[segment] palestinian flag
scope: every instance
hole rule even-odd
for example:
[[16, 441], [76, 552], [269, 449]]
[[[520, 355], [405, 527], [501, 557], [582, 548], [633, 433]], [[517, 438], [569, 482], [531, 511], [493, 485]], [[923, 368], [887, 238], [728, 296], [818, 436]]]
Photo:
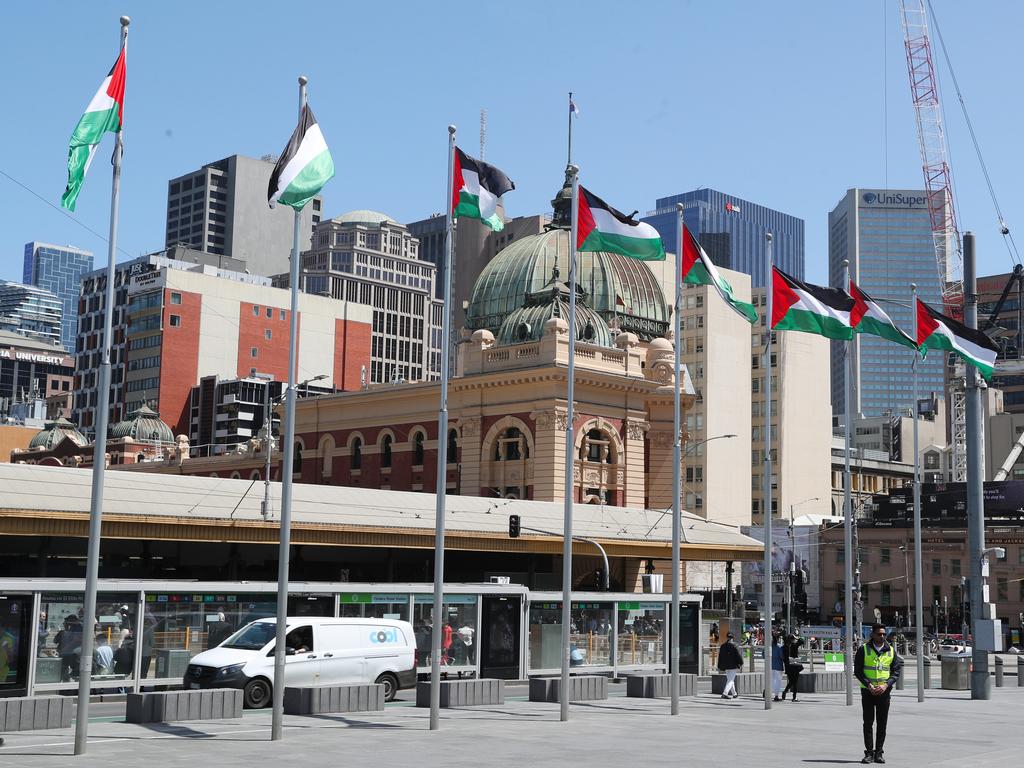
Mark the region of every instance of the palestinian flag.
[[723, 300], [734, 310], [750, 323], [757, 323], [758, 313], [752, 304], [737, 299], [733, 293], [731, 285], [724, 279], [691, 232], [684, 224], [682, 230], [682, 271], [680, 277], [683, 283], [714, 286]]
[[635, 212], [629, 216], [624, 215], [584, 188], [578, 186], [578, 197], [576, 250], [582, 252], [612, 252], [640, 260], [664, 260], [666, 256], [662, 241], [657, 231], [648, 224], [634, 220]]
[[850, 293], [855, 303], [850, 317], [855, 333], [865, 333], [881, 337], [892, 342], [916, 349], [917, 345], [906, 333], [899, 329], [885, 311], [851, 280], [850, 285]]
[[118, 58], [87, 107], [70, 138], [68, 161], [68, 183], [61, 200], [62, 207], [74, 212], [79, 193], [96, 150], [106, 132], [119, 133], [122, 127], [126, 74], [126, 45], [121, 50]]
[[451, 209], [453, 217], [463, 216], [479, 219], [493, 231], [501, 231], [504, 227], [504, 223], [497, 211], [497, 200], [505, 193], [516, 188], [514, 184], [499, 168], [469, 156], [456, 147], [453, 174], [453, 183]]
[[300, 212], [309, 201], [319, 193], [323, 187], [335, 174], [333, 159], [315, 117], [307, 104], [303, 107], [299, 122], [271, 175], [268, 187], [268, 201], [271, 206], [279, 202]]
[[981, 331], [969, 328], [955, 320], [936, 311], [918, 299], [917, 304], [917, 343], [922, 352], [932, 349], [943, 350], [953, 352], [978, 369], [986, 380], [991, 378], [999, 349], [993, 341]]
[[849, 340], [853, 338], [853, 328], [851, 324], [851, 313], [855, 304], [854, 299], [840, 289], [818, 286], [802, 282], [773, 267], [772, 292], [772, 310], [771, 327], [776, 330], [789, 330], [806, 332], [824, 336], [832, 339]]

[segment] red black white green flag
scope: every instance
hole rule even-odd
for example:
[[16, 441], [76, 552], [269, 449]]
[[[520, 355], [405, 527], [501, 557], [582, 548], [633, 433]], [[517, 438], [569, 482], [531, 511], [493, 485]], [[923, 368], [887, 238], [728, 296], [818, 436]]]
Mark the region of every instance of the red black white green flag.
[[479, 219], [493, 231], [501, 231], [504, 227], [504, 223], [497, 211], [497, 203], [503, 194], [514, 189], [515, 185], [504, 172], [494, 166], [471, 157], [456, 147], [453, 171], [453, 186], [451, 197], [451, 210], [453, 217], [463, 216]]
[[917, 344], [910, 336], [898, 328], [886, 312], [851, 280], [850, 285], [850, 294], [855, 302], [851, 315], [851, 323], [856, 333], [865, 333], [877, 336], [901, 345], [916, 349]]
[[969, 328], [955, 320], [936, 311], [918, 299], [917, 304], [917, 345], [924, 353], [929, 349], [943, 350], [955, 353], [978, 369], [986, 380], [991, 378], [999, 349], [996, 344], [983, 332]]
[[714, 286], [723, 300], [735, 311], [750, 323], [756, 323], [758, 319], [757, 309], [750, 303], [741, 301], [734, 295], [732, 287], [720, 274], [715, 266], [689, 229], [683, 223], [682, 232], [682, 266], [680, 278], [683, 283]]
[[61, 199], [61, 206], [73, 212], [86, 174], [98, 146], [106, 132], [119, 133], [122, 127], [126, 76], [126, 45], [121, 50], [117, 60], [91, 100], [73, 133], [69, 143], [68, 168], [68, 183]]
[[819, 286], [800, 281], [773, 267], [771, 327], [776, 330], [802, 331], [840, 340], [851, 340], [854, 332], [851, 323], [851, 314], [855, 300], [841, 289]]
[[581, 186], [578, 185], [576, 250], [580, 252], [611, 252], [642, 260], [664, 260], [666, 256], [661, 237], [651, 225], [634, 220], [635, 212], [628, 216], [613, 208], [598, 197]]

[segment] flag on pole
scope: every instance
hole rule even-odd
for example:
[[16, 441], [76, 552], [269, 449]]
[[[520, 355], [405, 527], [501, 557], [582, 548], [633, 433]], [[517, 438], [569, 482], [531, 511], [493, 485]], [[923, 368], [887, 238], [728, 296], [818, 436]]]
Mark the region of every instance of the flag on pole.
[[735, 311], [752, 324], [757, 322], [759, 313], [751, 303], [740, 301], [734, 294], [731, 285], [724, 279], [691, 232], [684, 224], [682, 234], [682, 246], [683, 252], [681, 282], [698, 285], [713, 285], [723, 300]]
[[579, 186], [577, 218], [577, 238], [576, 247], [578, 252], [614, 252], [634, 259], [658, 261], [666, 259], [666, 255], [660, 235], [651, 225], [633, 220], [636, 212], [627, 216], [612, 207], [583, 187]]
[[851, 323], [851, 312], [854, 306], [854, 299], [840, 289], [820, 286], [802, 282], [773, 267], [772, 283], [773, 299], [771, 326], [774, 330], [788, 330], [812, 333], [833, 339], [851, 340], [854, 332]]
[[569, 99], [569, 110], [570, 114], [578, 118], [580, 115], [580, 111], [578, 107], [570, 94]]
[[864, 333], [881, 337], [889, 341], [916, 349], [917, 344], [910, 336], [898, 328], [886, 312], [851, 280], [850, 285], [850, 294], [854, 300], [854, 306], [849, 317], [855, 333]]
[[87, 107], [72, 135], [69, 145], [67, 186], [61, 198], [61, 206], [71, 211], [75, 210], [77, 198], [96, 150], [106, 132], [118, 133], [122, 129], [126, 73], [126, 45], [121, 50], [118, 58]]
[[303, 106], [298, 124], [271, 175], [268, 187], [268, 201], [271, 206], [279, 202], [300, 212], [309, 201], [319, 193], [323, 187], [335, 174], [333, 159], [315, 117], [308, 105]]
[[971, 329], [955, 320], [936, 311], [918, 299], [917, 304], [917, 346], [925, 353], [930, 349], [938, 349], [955, 353], [978, 369], [986, 380], [991, 378], [999, 349], [993, 341], [981, 331]]
[[453, 188], [451, 192], [451, 208], [453, 217], [463, 216], [479, 219], [493, 231], [502, 231], [505, 224], [497, 211], [498, 199], [506, 192], [515, 189], [515, 185], [504, 172], [494, 166], [471, 157], [456, 146], [453, 173]]

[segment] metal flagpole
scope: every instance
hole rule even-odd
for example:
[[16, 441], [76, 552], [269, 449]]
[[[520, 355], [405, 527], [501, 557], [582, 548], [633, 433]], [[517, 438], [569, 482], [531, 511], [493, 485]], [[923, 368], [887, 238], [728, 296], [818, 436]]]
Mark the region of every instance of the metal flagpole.
[[[853, 664], [854, 642], [853, 625], [854, 617], [853, 594], [853, 558], [852, 482], [850, 453], [851, 448], [852, 396], [853, 358], [852, 354], [854, 342], [850, 340], [844, 343], [844, 473], [843, 477], [844, 497], [844, 564], [845, 580], [844, 601], [845, 615], [844, 619], [845, 630], [844, 670], [846, 705], [853, 706]], [[850, 285], [849, 260], [843, 260], [844, 280], [844, 290], [848, 291]]]
[[772, 395], [771, 378], [773, 290], [772, 233], [768, 232], [765, 236], [766, 240], [766, 322], [767, 342], [764, 362], [765, 376], [765, 411], [763, 507], [764, 531], [765, 538], [763, 571], [764, 619], [763, 645], [765, 670], [764, 703], [765, 709], [772, 709], [772, 647], [773, 643], [772, 636], [773, 591], [771, 546], [772, 536], [772, 488], [771, 475], [772, 471], [771, 450], [771, 399]]
[[448, 401], [451, 309], [452, 259], [454, 233], [452, 212], [453, 176], [456, 127], [449, 124], [446, 218], [444, 261], [444, 273], [442, 326], [443, 352], [441, 356], [441, 386], [438, 422], [438, 458], [436, 491], [434, 577], [430, 704], [430, 731], [439, 729], [440, 707], [440, 676], [443, 623], [444, 545], [447, 473]]
[[676, 287], [673, 326], [673, 339], [675, 348], [673, 397], [674, 417], [672, 551], [672, 600], [670, 626], [670, 681], [671, 715], [679, 715], [680, 678], [679, 659], [680, 564], [682, 460], [681, 426], [681, 398], [680, 391], [682, 383], [681, 342], [682, 275], [684, 232], [683, 203], [677, 203], [677, 210]]
[[[83, 609], [81, 650], [74, 747], [74, 755], [85, 754], [88, 736], [88, 715], [95, 629], [102, 514], [111, 374], [112, 329], [115, 295], [114, 289], [119, 207], [121, 164], [123, 152], [123, 127], [115, 136], [115, 145], [112, 161], [112, 188], [109, 226], [103, 344], [98, 380], [98, 401], [95, 418], [92, 488], [86, 572], [86, 586]], [[122, 15], [120, 41], [121, 49], [125, 49], [130, 18]]]
[[[921, 482], [920, 456], [919, 451], [918, 375], [919, 353], [915, 347], [912, 366], [913, 416], [914, 484], [914, 531], [915, 605], [917, 696], [919, 703], [924, 701], [924, 645], [923, 592]], [[918, 332], [917, 303], [917, 285], [911, 283], [911, 303], [913, 319], [913, 337], [916, 345]]]
[[[290, 280], [291, 297], [289, 351], [285, 419], [285, 433], [283, 437], [283, 458], [280, 521], [276, 633], [274, 671], [274, 683], [272, 691], [272, 725], [271, 740], [278, 740], [282, 738], [285, 679], [290, 547], [291, 504], [293, 482], [296, 386], [297, 375], [299, 278], [301, 211], [295, 210], [294, 217]], [[306, 86], [308, 79], [301, 75], [298, 79], [299, 89], [299, 120], [306, 104]]]
[[572, 525], [574, 494], [574, 392], [577, 288], [576, 283], [576, 241], [578, 221], [579, 167], [570, 164], [568, 168], [571, 178], [571, 223], [570, 234], [569, 297], [567, 392], [567, 411], [565, 453], [564, 522], [563, 539], [562, 600], [562, 657], [560, 687], [560, 721], [569, 720], [570, 639], [572, 576]]
[[572, 92], [569, 92], [568, 125], [568, 140], [567, 161], [567, 165], [572, 166], [572, 161], [571, 153], [572, 149], [572, 131], [573, 111]]

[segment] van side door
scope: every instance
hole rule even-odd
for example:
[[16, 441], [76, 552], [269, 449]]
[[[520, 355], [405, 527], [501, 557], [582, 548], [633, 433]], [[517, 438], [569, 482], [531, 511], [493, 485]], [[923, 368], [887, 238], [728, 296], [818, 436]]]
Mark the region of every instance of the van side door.
[[364, 625], [342, 624], [325, 624], [319, 626], [323, 640], [321, 659], [321, 684], [344, 684], [366, 682], [373, 682], [366, 679], [366, 656], [370, 627]]

